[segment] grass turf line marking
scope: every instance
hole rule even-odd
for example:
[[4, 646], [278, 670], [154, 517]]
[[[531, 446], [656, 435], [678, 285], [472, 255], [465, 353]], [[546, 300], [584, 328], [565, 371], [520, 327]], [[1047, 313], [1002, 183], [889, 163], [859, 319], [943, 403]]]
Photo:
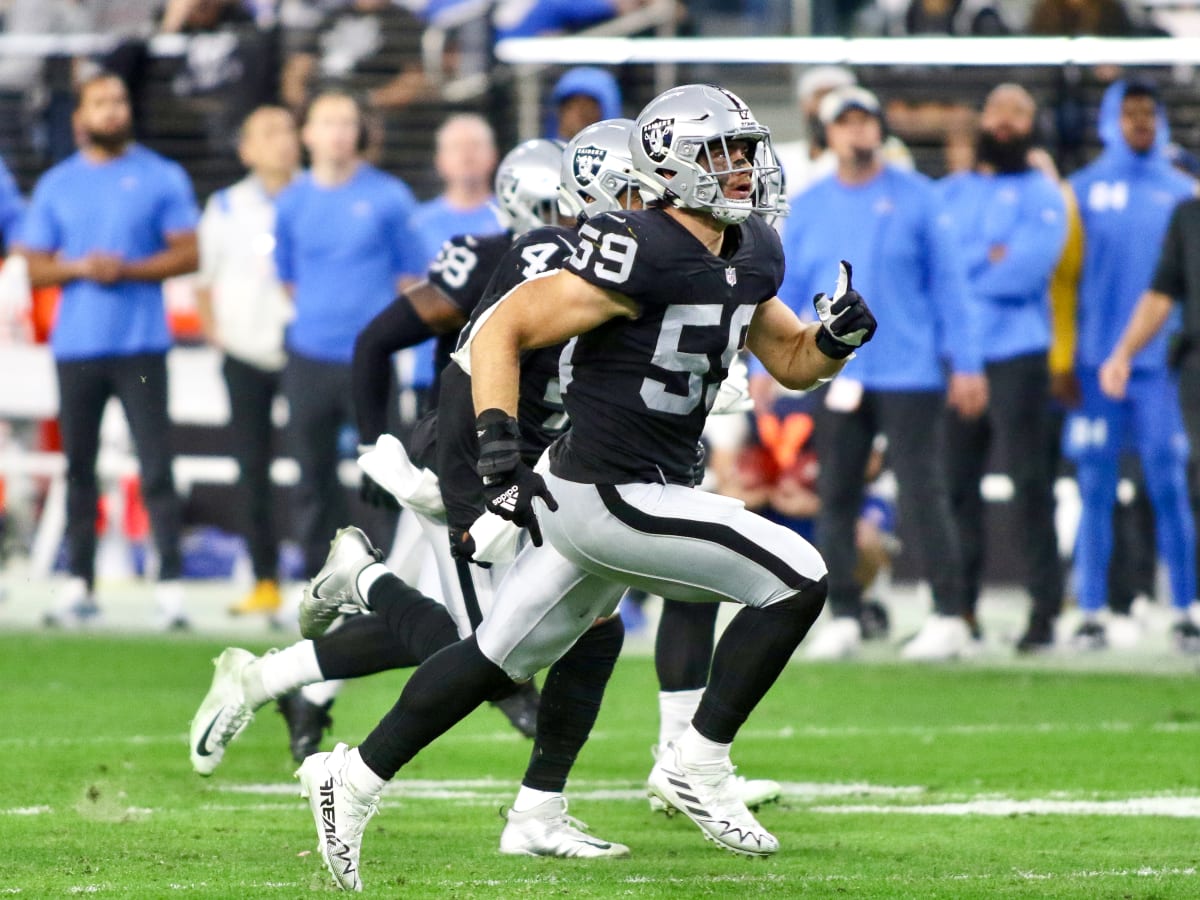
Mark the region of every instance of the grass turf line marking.
[[1200, 797], [1134, 797], [1121, 800], [1099, 801], [1034, 799], [1026, 800], [1002, 799], [979, 799], [956, 803], [909, 805], [848, 805], [811, 807], [810, 812], [829, 814], [892, 814], [956, 816], [972, 815], [1002, 817], [1018, 815], [1127, 816], [1148, 816], [1178, 818], [1200, 818]]
[[29, 816], [49, 814], [53, 813], [53, 808], [45, 805], [40, 806], [20, 807], [0, 810], [0, 815]]

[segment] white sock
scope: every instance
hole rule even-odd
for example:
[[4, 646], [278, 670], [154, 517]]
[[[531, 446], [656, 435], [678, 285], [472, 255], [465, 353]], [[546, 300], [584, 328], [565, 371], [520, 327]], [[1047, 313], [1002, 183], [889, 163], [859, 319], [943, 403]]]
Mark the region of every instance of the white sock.
[[264, 656], [247, 666], [243, 674], [243, 689], [247, 702], [255, 708], [305, 685], [322, 681], [323, 677], [317, 662], [314, 645], [311, 640], [303, 640], [291, 646]]
[[323, 706], [335, 699], [344, 683], [342, 680], [317, 680], [319, 681], [306, 683], [301, 689], [300, 693], [303, 698], [314, 705]]
[[561, 793], [544, 791], [528, 787], [522, 784], [512, 806], [513, 812], [525, 812], [551, 799], [562, 796]]
[[390, 573], [387, 567], [381, 563], [376, 562], [368, 565], [356, 576], [356, 589], [364, 604], [368, 606], [367, 600], [370, 589], [379, 578]]
[[346, 782], [360, 797], [377, 798], [382, 792], [386, 781], [368, 767], [362, 759], [357, 746], [348, 752], [345, 773]]
[[658, 695], [659, 702], [660, 724], [658, 747], [662, 749], [669, 743], [678, 741], [689, 725], [699, 705], [704, 689], [699, 688], [690, 690], [676, 691], [660, 691]]
[[712, 741], [699, 734], [690, 724], [683, 734], [676, 743], [682, 761], [687, 764], [704, 765], [729, 760], [731, 744], [723, 744]]

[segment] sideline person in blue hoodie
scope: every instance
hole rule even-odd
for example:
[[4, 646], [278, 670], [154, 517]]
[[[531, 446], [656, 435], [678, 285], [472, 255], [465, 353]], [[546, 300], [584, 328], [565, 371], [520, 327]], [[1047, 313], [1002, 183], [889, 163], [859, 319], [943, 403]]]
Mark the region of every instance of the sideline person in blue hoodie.
[[[965, 652], [971, 636], [963, 618], [964, 588], [960, 554], [949, 503], [942, 442], [946, 402], [967, 418], [979, 416], [987, 405], [987, 396], [976, 310], [966, 302], [966, 278], [955, 236], [932, 183], [924, 176], [896, 168], [882, 159], [883, 125], [877, 97], [858, 86], [832, 90], [821, 103], [819, 117], [837, 161], [837, 173], [820, 180], [794, 200], [783, 239], [787, 269], [779, 294], [795, 311], [807, 308], [814, 294], [826, 288], [828, 259], [851, 260], [857, 281], [878, 311], [880, 351], [851, 361], [826, 391], [815, 431], [821, 465], [819, 488], [822, 504], [817, 533], [829, 570], [829, 599], [834, 618], [815, 639], [808, 656], [833, 659], [854, 654], [861, 640], [861, 590], [855, 578], [855, 521], [861, 508], [867, 462], [877, 432], [888, 437], [888, 462], [898, 478], [900, 516], [910, 515], [924, 574], [933, 586], [935, 613], [903, 651], [909, 659], [947, 659]], [[951, 372], [947, 383], [943, 360], [948, 358]]]
[[1126, 397], [1118, 402], [1102, 393], [1098, 369], [1116, 346], [1141, 294], [1150, 286], [1158, 254], [1175, 204], [1195, 193], [1195, 181], [1172, 168], [1163, 151], [1168, 139], [1165, 115], [1154, 86], [1148, 84], [1116, 82], [1104, 97], [1100, 133], [1106, 147], [1103, 155], [1068, 180], [1077, 201], [1084, 253], [1075, 292], [1077, 344], [1074, 361], [1081, 401], [1065, 422], [1064, 452], [1076, 462], [1082, 509], [1075, 559], [1078, 601], [1085, 618], [1074, 637], [1081, 648], [1105, 647], [1107, 632], [1096, 616], [1105, 603], [1113, 541], [1112, 515], [1123, 449], [1137, 450], [1154, 513], [1157, 548], [1168, 567], [1174, 606], [1185, 611], [1196, 597], [1195, 525], [1189, 504], [1186, 477], [1188, 443], [1182, 422], [1176, 385], [1167, 368], [1167, 330], [1160, 331], [1133, 359]]
[[584, 128], [599, 121], [621, 117], [621, 93], [615, 77], [605, 70], [594, 67], [577, 67], [568, 70], [556, 83], [549, 97], [550, 108], [544, 131], [547, 138], [569, 141]]
[[1052, 433], [1047, 352], [1050, 345], [1049, 282], [1067, 235], [1064, 202], [1056, 184], [1029, 164], [1036, 110], [1035, 101], [1022, 86], [1002, 83], [989, 93], [981, 114], [975, 170], [950, 176], [940, 184], [946, 208], [954, 222], [971, 289], [970, 298], [982, 315], [985, 364], [991, 398], [987, 416], [969, 420], [952, 413], [947, 424], [947, 452], [951, 499], [963, 555], [968, 619], [973, 619], [981, 587], [984, 547], [984, 509], [980, 486], [992, 441], [998, 442], [1014, 487], [1014, 501], [1020, 524], [1032, 610], [1027, 630], [1017, 643], [1017, 652], [1030, 652], [1053, 645], [1053, 625], [1061, 609], [1063, 585], [1057, 550], [1053, 462], [1046, 454], [1029, 452], [1027, 448], [1047, 446]]

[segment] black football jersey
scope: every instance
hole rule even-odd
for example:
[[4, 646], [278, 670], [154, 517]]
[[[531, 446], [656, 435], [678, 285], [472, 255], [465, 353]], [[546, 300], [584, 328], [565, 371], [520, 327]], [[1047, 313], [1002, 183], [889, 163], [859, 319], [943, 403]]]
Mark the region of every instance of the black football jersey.
[[[428, 280], [441, 291], [468, 318], [481, 300], [492, 275], [503, 257], [513, 245], [514, 238], [511, 232], [507, 231], [495, 235], [481, 236], [462, 235], [454, 237], [444, 243], [428, 272]], [[451, 332], [437, 337], [434, 357], [435, 389], [440, 389], [440, 374], [448, 363], [457, 341], [458, 332]]]
[[616, 318], [570, 342], [562, 360], [562, 389], [572, 428], [553, 451], [553, 471], [562, 477], [589, 483], [667, 482], [691, 485], [697, 445], [709, 411], [735, 354], [745, 345], [748, 327], [758, 305], [774, 297], [783, 278], [784, 262], [778, 234], [758, 216], [726, 229], [722, 255], [715, 255], [661, 209], [609, 213], [593, 218], [580, 227], [578, 248], [565, 267], [598, 287], [621, 293], [637, 303], [641, 312], [636, 319]]
[[[438, 404], [438, 473], [449, 524], [466, 529], [483, 510], [482, 484], [475, 470], [479, 445], [474, 428], [475, 416], [469, 379], [457, 364], [450, 365], [443, 374], [443, 387]], [[568, 424], [559, 388], [559, 361], [562, 345], [523, 352], [521, 359], [518, 418], [521, 432], [521, 454], [526, 464], [533, 466], [547, 447], [562, 434]], [[529, 278], [559, 270], [576, 250], [575, 232], [555, 227], [543, 227], [527, 233], [515, 242], [496, 268], [485, 294], [459, 336], [459, 347], [466, 352], [468, 342], [487, 311], [503, 300], [511, 291]]]

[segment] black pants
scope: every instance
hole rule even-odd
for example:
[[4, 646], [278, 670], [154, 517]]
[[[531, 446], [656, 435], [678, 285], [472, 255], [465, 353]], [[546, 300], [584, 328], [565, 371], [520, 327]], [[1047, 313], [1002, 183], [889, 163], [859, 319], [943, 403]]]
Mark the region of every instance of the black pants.
[[305, 559], [305, 578], [313, 578], [322, 566], [329, 550], [329, 543], [337, 529], [351, 523], [361, 526], [373, 542], [387, 553], [395, 532], [397, 514], [356, 503], [352, 516], [344, 489], [338, 478], [338, 442], [343, 425], [355, 423], [351, 386], [351, 365], [325, 362], [291, 353], [283, 375], [283, 389], [289, 405], [288, 448], [300, 467], [300, 478], [293, 492], [293, 527]]
[[821, 404], [815, 428], [820, 466], [818, 485], [822, 503], [818, 521], [818, 541], [828, 567], [828, 597], [834, 616], [858, 616], [861, 606], [861, 589], [853, 577], [857, 558], [855, 530], [863, 498], [865, 472], [876, 433], [887, 435], [889, 465], [897, 477], [899, 514], [912, 523], [924, 575], [931, 583], [937, 614], [958, 616], [963, 613], [963, 582], [958, 538], [953, 526], [943, 457], [944, 395], [941, 391], [917, 392], [867, 390], [855, 412], [833, 412]]
[[273, 458], [272, 447], [273, 426], [271, 416], [273, 400], [280, 388], [281, 374], [225, 356], [222, 370], [228, 390], [231, 410], [230, 435], [233, 452], [239, 466], [238, 500], [240, 529], [247, 542], [256, 580], [277, 578], [278, 543], [273, 521], [270, 467]]
[[57, 362], [60, 397], [59, 421], [67, 464], [67, 515], [66, 536], [71, 574], [85, 579], [90, 587], [94, 583], [98, 489], [96, 470], [102, 416], [109, 398], [116, 396], [121, 402], [135, 446], [141, 473], [141, 488], [160, 558], [160, 580], [176, 579], [181, 575], [180, 537], [182, 510], [173, 480], [165, 353]]
[[1020, 531], [1019, 543], [1026, 563], [1025, 584], [1031, 596], [1033, 614], [1051, 621], [1061, 612], [1063, 585], [1058, 556], [1055, 525], [1054, 470], [1048, 457], [1037, 449], [1046, 445], [1053, 426], [1046, 355], [1042, 352], [987, 364], [990, 400], [987, 412], [977, 420], [967, 422], [951, 410], [947, 417], [947, 459], [951, 501], [962, 554], [967, 612], [974, 613], [981, 588], [985, 546], [984, 523], [985, 511], [980, 485], [992, 447], [996, 446], [1014, 486], [1014, 505]]
[[1195, 362], [1193, 357], [1189, 357], [1178, 371], [1178, 388], [1182, 415], [1189, 444], [1189, 483], [1191, 491], [1193, 514], [1200, 516], [1200, 363]]

